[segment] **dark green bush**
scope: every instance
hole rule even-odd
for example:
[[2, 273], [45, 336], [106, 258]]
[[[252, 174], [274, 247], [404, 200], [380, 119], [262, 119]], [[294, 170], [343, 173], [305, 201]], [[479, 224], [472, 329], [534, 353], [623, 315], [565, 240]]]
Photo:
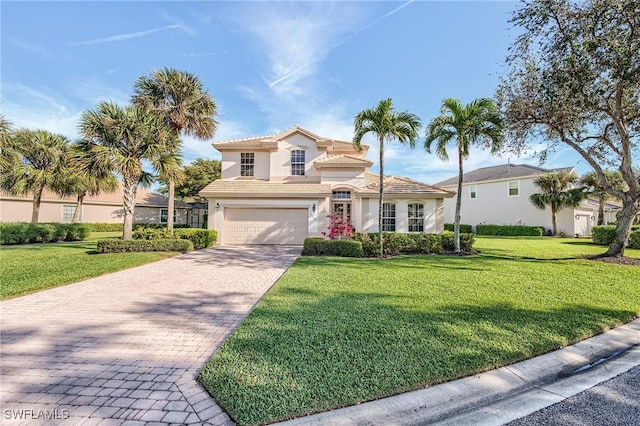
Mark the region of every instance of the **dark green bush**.
[[377, 241], [377, 234], [372, 234], [376, 236], [376, 240], [372, 239], [370, 235], [366, 233], [354, 232], [350, 238], [352, 240], [359, 241], [362, 245], [364, 257], [380, 257], [380, 248]]
[[545, 228], [537, 226], [507, 225], [478, 224], [476, 227], [476, 235], [483, 235], [506, 236], [543, 236], [545, 233]]
[[165, 228], [157, 228], [137, 227], [132, 234], [132, 238], [138, 240], [151, 240], [166, 239], [170, 239], [174, 238], [173, 234]]
[[444, 252], [442, 244], [442, 236], [438, 234], [430, 234], [419, 233], [415, 234], [410, 234], [415, 243], [415, 251], [412, 252], [424, 254], [439, 254]]
[[85, 224], [71, 224], [49, 223], [34, 224], [26, 223], [2, 223], [0, 226], [0, 245], [26, 244], [33, 243], [43, 243], [63, 241], [77, 241], [84, 240], [89, 234], [89, 227]]
[[[471, 233], [473, 232], [472, 227], [471, 225], [467, 224], [460, 224], [460, 233]], [[444, 230], [453, 232], [454, 230], [454, 224], [452, 223], [445, 223], [444, 226]]]
[[[597, 244], [604, 245], [608, 245], [612, 242], [615, 237], [616, 225], [599, 225], [592, 227], [591, 234], [592, 241]], [[632, 230], [632, 234], [637, 231], [640, 231], [640, 225], [632, 225], [631, 230]], [[629, 244], [631, 248], [631, 237], [630, 235]]]
[[90, 231], [95, 232], [123, 232], [123, 225], [122, 221], [117, 223], [85, 223], [90, 227]]
[[193, 228], [187, 229], [176, 229], [174, 232], [174, 238], [190, 240], [193, 244], [195, 249], [200, 249], [210, 247], [216, 243], [217, 239], [217, 232], [214, 230], [201, 229]]
[[[475, 241], [474, 234], [470, 233], [460, 233], [460, 250], [464, 253], [469, 253], [473, 252], [473, 245]], [[445, 251], [455, 251], [455, 245], [454, 232], [450, 231], [444, 231], [442, 235], [441, 234], [442, 248]]]
[[99, 254], [109, 253], [136, 252], [167, 251], [170, 252], [185, 252], [194, 250], [192, 242], [188, 240], [174, 239], [140, 240], [99, 240], [97, 243], [97, 250]]
[[352, 240], [328, 240], [321, 238], [307, 238], [304, 242], [302, 255], [309, 256], [329, 256], [352, 257], [363, 257], [364, 255], [362, 244], [358, 241]]
[[[167, 225], [166, 224], [158, 223], [137, 223], [133, 224], [133, 230], [136, 230], [140, 228], [162, 229], [167, 229]], [[174, 224], [173, 228], [175, 229], [186, 228], [190, 228], [190, 226], [186, 224]]]
[[629, 247], [632, 248], [636, 249], [640, 249], [640, 230], [636, 230], [636, 231], [631, 232], [629, 239]]

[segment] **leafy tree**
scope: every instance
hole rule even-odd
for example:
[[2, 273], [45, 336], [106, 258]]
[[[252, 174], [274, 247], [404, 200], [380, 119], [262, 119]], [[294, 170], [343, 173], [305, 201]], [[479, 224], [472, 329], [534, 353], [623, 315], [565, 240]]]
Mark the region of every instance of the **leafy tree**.
[[[607, 192], [606, 190], [600, 182], [598, 175], [594, 172], [589, 172], [580, 179], [581, 183], [587, 187], [591, 195], [597, 197], [599, 202], [598, 217], [598, 225], [604, 225], [604, 206], [607, 201], [616, 198]], [[609, 184], [614, 190], [624, 191], [625, 185], [621, 175], [618, 171], [603, 170]]]
[[110, 170], [119, 174], [123, 181], [123, 198], [124, 222], [123, 239], [131, 239], [137, 187], [148, 182], [149, 175], [143, 170], [143, 161], [149, 161], [157, 173], [176, 161], [166, 154], [174, 151], [176, 144], [176, 134], [158, 115], [138, 106], [121, 107], [114, 103], [101, 102], [93, 111], [87, 111], [82, 115], [79, 126], [81, 133], [89, 142], [87, 149], [95, 166], [101, 170]]
[[480, 98], [464, 105], [457, 99], [448, 98], [443, 100], [441, 110], [441, 115], [431, 121], [426, 131], [425, 148], [431, 154], [432, 143], [436, 142], [435, 151], [438, 157], [444, 161], [448, 160], [447, 146], [454, 141], [457, 148], [459, 169], [454, 228], [455, 252], [460, 253], [460, 218], [463, 176], [463, 160], [468, 158], [471, 145], [483, 145], [490, 148], [492, 153], [498, 152], [502, 145], [502, 120], [492, 99]]
[[55, 190], [55, 180], [65, 167], [69, 141], [66, 137], [41, 130], [34, 131], [25, 129], [21, 129], [14, 133], [11, 147], [13, 162], [2, 174], [0, 178], [0, 187], [11, 194], [20, 195], [33, 194], [33, 205], [31, 223], [38, 223], [39, 213], [42, 195], [45, 188]]
[[[623, 205], [618, 218], [615, 237], [606, 252], [606, 256], [623, 256], [633, 220], [640, 210], [640, 173], [632, 167], [638, 162], [640, 126], [640, 2], [633, 0], [593, 0], [585, 2], [574, 0], [529, 0], [514, 12], [511, 22], [524, 30], [515, 42], [507, 59], [509, 71], [502, 79], [497, 91], [497, 97], [505, 118], [510, 147], [515, 151], [526, 149], [529, 141], [547, 140], [547, 148], [542, 154], [543, 160], [548, 152], [560, 146], [572, 147], [592, 167], [605, 191], [621, 200]], [[616, 168], [626, 185], [625, 190], [617, 189], [604, 172], [608, 168]]]
[[382, 223], [383, 210], [384, 160], [384, 141], [390, 142], [396, 139], [403, 144], [407, 143], [413, 148], [419, 136], [419, 131], [421, 124], [419, 117], [407, 111], [396, 111], [392, 104], [392, 98], [379, 101], [375, 108], [365, 109], [356, 115], [354, 121], [355, 133], [353, 139], [354, 146], [360, 151], [362, 138], [368, 133], [372, 133], [377, 136], [379, 145], [379, 192], [378, 215], [378, 243], [383, 254]]
[[[215, 180], [220, 179], [221, 175], [221, 162], [218, 160], [211, 160], [198, 158], [189, 165], [184, 167], [184, 179], [177, 184], [175, 190], [176, 197], [183, 200], [188, 199], [192, 199], [198, 202], [206, 202], [206, 199], [199, 196], [199, 192], [207, 185]], [[160, 193], [165, 194], [169, 191], [167, 185], [162, 185], [159, 189]]]
[[562, 171], [544, 174], [537, 177], [534, 182], [543, 192], [532, 194], [529, 198], [533, 205], [542, 210], [549, 206], [552, 214], [552, 234], [557, 236], [557, 223], [556, 216], [558, 211], [568, 207], [576, 207], [590, 194], [581, 188], [573, 188], [573, 185], [578, 179], [576, 175]]
[[[157, 113], [169, 124], [179, 138], [181, 134], [193, 136], [198, 139], [205, 140], [213, 137], [217, 127], [217, 123], [214, 118], [217, 111], [217, 106], [213, 98], [204, 88], [202, 83], [198, 77], [186, 72], [170, 68], [165, 68], [154, 72], [149, 76], [141, 76], [134, 85], [134, 91], [133, 102]], [[168, 209], [168, 230], [173, 228], [173, 209], [175, 193], [175, 176], [165, 175], [168, 185], [169, 204]]]

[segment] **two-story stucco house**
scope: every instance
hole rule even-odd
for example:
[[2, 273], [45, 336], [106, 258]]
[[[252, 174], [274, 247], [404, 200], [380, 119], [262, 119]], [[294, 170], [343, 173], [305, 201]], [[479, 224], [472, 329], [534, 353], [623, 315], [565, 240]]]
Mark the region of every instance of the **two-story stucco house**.
[[[329, 214], [333, 214], [349, 220], [357, 231], [378, 232], [378, 176], [367, 172], [373, 163], [365, 158], [368, 147], [364, 146], [362, 152], [356, 151], [351, 142], [341, 141], [321, 137], [295, 125], [281, 134], [217, 142], [212, 145], [222, 154], [222, 178], [211, 183], [199, 193], [208, 199], [208, 227], [219, 232], [218, 242], [222, 244], [301, 244], [306, 237], [321, 236], [330, 224]], [[385, 186], [383, 230], [391, 232], [418, 232], [435, 233], [444, 231], [444, 199], [455, 195], [450, 191], [404, 178], [386, 177]]]
[[[539, 210], [529, 200], [529, 195], [541, 192], [534, 182], [535, 178], [543, 174], [560, 170], [575, 174], [574, 168], [548, 169], [527, 165], [505, 164], [473, 170], [463, 174], [461, 223], [473, 225], [482, 224], [542, 226], [549, 231], [552, 226], [551, 209]], [[578, 234], [584, 236], [590, 235], [592, 226], [597, 223], [598, 204], [592, 200], [586, 200], [576, 208], [566, 208], [557, 212], [557, 222], [558, 232], [563, 232], [570, 236]], [[455, 198], [445, 201], [445, 218], [447, 223], [453, 223], [455, 214]], [[457, 191], [458, 176], [456, 176], [438, 183], [437, 185], [450, 190]]]

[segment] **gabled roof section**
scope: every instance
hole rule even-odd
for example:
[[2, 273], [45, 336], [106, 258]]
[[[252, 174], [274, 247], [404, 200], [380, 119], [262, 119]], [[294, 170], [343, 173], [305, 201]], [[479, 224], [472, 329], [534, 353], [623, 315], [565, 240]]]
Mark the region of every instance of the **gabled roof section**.
[[[574, 167], [569, 167], [550, 169], [546, 169], [539, 167], [529, 165], [507, 164], [502, 165], [487, 167], [476, 169], [463, 174], [463, 183], [466, 184], [478, 182], [517, 178], [535, 176], [552, 172], [564, 171], [568, 173], [574, 172]], [[437, 183], [436, 185], [441, 186], [448, 186], [457, 185], [458, 181], [458, 177], [456, 176]]]
[[[293, 134], [298, 133], [302, 134], [311, 139], [320, 147], [326, 148], [336, 151], [355, 150], [352, 143], [347, 141], [342, 141], [329, 138], [323, 138], [298, 125], [296, 125], [278, 134], [252, 137], [214, 142], [213, 147], [218, 150], [251, 148], [256, 149], [272, 149], [277, 148], [277, 142], [282, 140]], [[369, 145], [361, 145], [365, 153], [369, 150]]]
[[[437, 186], [430, 185], [403, 177], [388, 176], [384, 178], [384, 194], [389, 195], [398, 195], [418, 197], [436, 198], [449, 198], [454, 196], [455, 192], [444, 189]], [[358, 195], [375, 195], [379, 194], [379, 182], [376, 181], [368, 185], [358, 192]], [[374, 175], [377, 179], [379, 175]]]
[[351, 156], [345, 155], [337, 155], [333, 156], [329, 156], [314, 162], [314, 166], [317, 168], [336, 168], [367, 168], [372, 166], [374, 163], [368, 160]]
[[298, 197], [305, 197], [317, 195], [325, 197], [331, 193], [331, 185], [327, 184], [293, 183], [260, 181], [254, 180], [249, 181], [239, 180], [216, 180], [208, 185], [200, 191], [199, 195], [203, 197], [234, 198], [244, 198], [248, 197], [255, 198]]

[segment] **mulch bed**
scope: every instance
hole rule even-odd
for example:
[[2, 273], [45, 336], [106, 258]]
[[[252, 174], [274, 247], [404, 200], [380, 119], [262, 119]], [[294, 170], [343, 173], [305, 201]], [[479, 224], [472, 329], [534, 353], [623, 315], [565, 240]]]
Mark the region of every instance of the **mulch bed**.
[[599, 255], [595, 256], [586, 256], [585, 258], [589, 260], [594, 260], [609, 263], [625, 265], [640, 266], [640, 258], [633, 258], [621, 256], [614, 256]]

